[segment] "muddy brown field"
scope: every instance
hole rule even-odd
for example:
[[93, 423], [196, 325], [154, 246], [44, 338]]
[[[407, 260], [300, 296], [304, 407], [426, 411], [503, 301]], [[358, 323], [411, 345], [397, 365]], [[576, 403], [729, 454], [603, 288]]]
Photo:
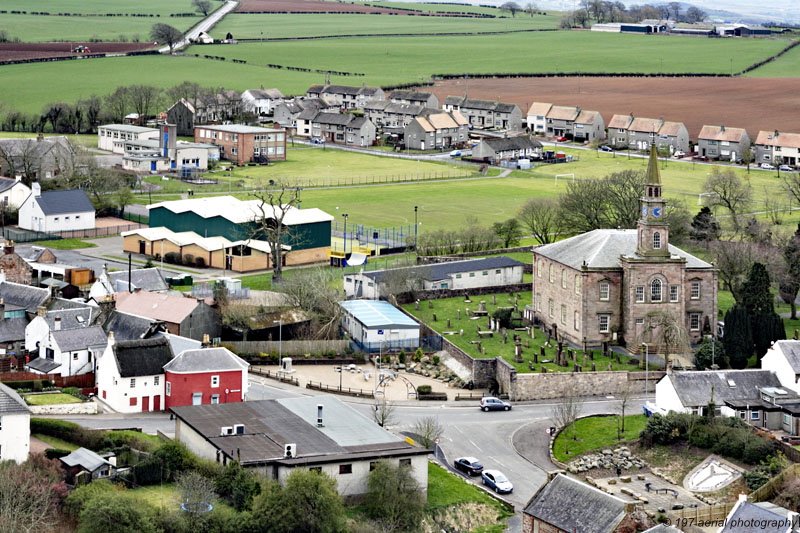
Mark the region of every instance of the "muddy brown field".
[[607, 124], [614, 114], [633, 114], [638, 116], [685, 122], [691, 139], [695, 139], [704, 124], [746, 128], [752, 139], [762, 130], [800, 131], [800, 79], [784, 78], [669, 78], [574, 77], [570, 78], [513, 78], [449, 80], [439, 82], [431, 89], [441, 102], [449, 95], [461, 96], [466, 92], [470, 97], [516, 103], [523, 110], [523, 121], [532, 102], [548, 102], [556, 105], [579, 106], [585, 109], [600, 111]]
[[118, 53], [142, 50], [153, 48], [153, 44], [148, 42], [99, 42], [95, 43], [81, 42], [52, 42], [50, 43], [0, 43], [0, 61], [9, 60], [73, 56], [81, 55], [73, 51], [79, 46], [88, 47], [89, 51], [83, 53]]

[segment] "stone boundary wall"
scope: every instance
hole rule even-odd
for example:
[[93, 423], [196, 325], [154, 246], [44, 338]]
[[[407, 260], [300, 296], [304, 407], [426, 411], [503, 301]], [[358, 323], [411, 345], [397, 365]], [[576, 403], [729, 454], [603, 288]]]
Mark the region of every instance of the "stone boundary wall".
[[85, 414], [97, 414], [98, 410], [98, 405], [94, 402], [82, 402], [84, 403], [64, 404], [54, 405], [28, 406], [31, 415], [62, 415]]
[[508, 383], [511, 393], [511, 399], [515, 401], [550, 399], [562, 397], [569, 392], [581, 397], [614, 394], [622, 394], [629, 386], [632, 393], [644, 393], [644, 380], [631, 381], [626, 371], [601, 371], [599, 372], [558, 372], [518, 374], [513, 382]]
[[[445, 290], [444, 289], [415, 291], [416, 299], [421, 301], [432, 300], [456, 297], [475, 296], [513, 292], [526, 292], [532, 290], [532, 283], [521, 283], [517, 284], [461, 289], [455, 289]], [[413, 302], [415, 297], [410, 293], [404, 293], [397, 296], [397, 300], [398, 304], [404, 304]]]
[[417, 264], [431, 264], [440, 263], [463, 260], [467, 258], [476, 257], [484, 257], [488, 256], [501, 255], [505, 253], [528, 252], [532, 252], [535, 246], [523, 246], [500, 249], [468, 252], [438, 256], [417, 256]]

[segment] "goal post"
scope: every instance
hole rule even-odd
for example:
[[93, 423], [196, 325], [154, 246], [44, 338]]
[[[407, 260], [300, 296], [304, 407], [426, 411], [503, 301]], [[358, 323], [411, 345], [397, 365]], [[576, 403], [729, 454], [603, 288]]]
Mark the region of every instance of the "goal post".
[[573, 184], [575, 180], [575, 176], [573, 172], [568, 174], [559, 174], [555, 175], [555, 185], [558, 185], [558, 181], [559, 177], [564, 178], [569, 178], [571, 177]]

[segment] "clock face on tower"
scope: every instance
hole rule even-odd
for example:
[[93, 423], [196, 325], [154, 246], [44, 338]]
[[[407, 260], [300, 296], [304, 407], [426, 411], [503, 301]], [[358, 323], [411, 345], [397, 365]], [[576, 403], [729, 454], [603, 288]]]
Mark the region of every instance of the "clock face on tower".
[[662, 209], [659, 207], [657, 207], [653, 209], [653, 216], [656, 217], [660, 217]]
[[642, 206], [642, 216], [645, 217], [647, 216], [648, 209], [647, 206]]

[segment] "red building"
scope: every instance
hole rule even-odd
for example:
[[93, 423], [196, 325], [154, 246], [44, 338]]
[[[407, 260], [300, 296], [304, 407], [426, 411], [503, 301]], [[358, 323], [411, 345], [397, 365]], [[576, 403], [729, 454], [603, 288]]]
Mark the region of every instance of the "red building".
[[248, 386], [247, 377], [249, 364], [225, 348], [201, 348], [184, 351], [163, 367], [165, 372], [165, 409], [180, 406], [240, 402], [245, 400]]

